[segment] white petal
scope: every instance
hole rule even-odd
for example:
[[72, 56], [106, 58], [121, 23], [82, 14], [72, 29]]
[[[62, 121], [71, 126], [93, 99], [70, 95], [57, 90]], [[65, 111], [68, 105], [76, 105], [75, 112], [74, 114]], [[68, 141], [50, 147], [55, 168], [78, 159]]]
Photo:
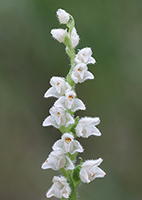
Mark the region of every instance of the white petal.
[[68, 113], [66, 113], [67, 122], [65, 126], [66, 127], [70, 126], [69, 125], [74, 123], [75, 121], [73, 117]]
[[44, 95], [45, 98], [52, 97], [54, 97], [59, 98], [60, 96], [55, 89], [55, 88], [52, 87], [48, 89]]
[[70, 153], [73, 154], [76, 152], [81, 152], [79, 153], [83, 152], [83, 148], [80, 143], [76, 140], [73, 141], [74, 147], [73, 145], [74, 149], [73, 152]]
[[64, 148], [65, 152], [71, 152], [73, 148], [73, 141], [72, 141], [68, 143], [66, 142], [64, 142]]
[[103, 161], [103, 159], [101, 158], [94, 160], [94, 165], [99, 166]]
[[69, 170], [67, 169], [72, 170], [75, 168], [72, 162], [68, 156], [66, 156], [67, 161], [66, 164], [66, 170]]
[[94, 126], [92, 129], [92, 133], [89, 135], [101, 136], [101, 132]]
[[72, 47], [74, 48], [78, 45], [80, 37], [79, 39], [79, 35], [78, 35], [75, 27], [74, 26], [71, 34], [71, 39]]
[[62, 145], [63, 145], [62, 139], [61, 139], [57, 141], [56, 141], [52, 147], [53, 150], [57, 150], [62, 149]]
[[71, 75], [72, 80], [76, 83], [78, 83], [78, 79], [74, 74], [74, 70]]
[[54, 196], [53, 189], [53, 185], [48, 191], [46, 194], [46, 197], [49, 198], [53, 196]]
[[100, 119], [97, 117], [92, 118], [90, 117], [86, 117], [82, 118], [78, 121], [82, 124], [87, 124], [92, 125], [90, 124], [94, 125], [98, 125], [100, 123]]
[[45, 126], [49, 126], [52, 125], [53, 121], [52, 117], [50, 116], [49, 116], [44, 120], [42, 125], [45, 127]]
[[78, 137], [83, 136], [82, 129], [83, 128], [81, 124], [82, 123], [78, 123], [76, 127], [76, 133]]
[[42, 126], [44, 127], [47, 126], [51, 126], [51, 125], [57, 128], [61, 127], [55, 122], [55, 121], [52, 116], [48, 116], [43, 122]]
[[94, 64], [96, 63], [96, 60], [92, 57], [90, 57], [87, 63], [87, 64], [91, 64], [89, 63]]
[[65, 156], [58, 159], [58, 169], [59, 169], [64, 167], [66, 163], [66, 160]]
[[88, 175], [85, 169], [83, 168], [81, 168], [80, 172], [79, 176], [80, 174], [80, 177], [81, 181], [85, 183], [89, 183], [90, 181], [88, 177]]
[[83, 168], [90, 168], [94, 166], [98, 166], [102, 163], [103, 159], [101, 158], [94, 160], [89, 160], [85, 161], [82, 165]]
[[95, 170], [95, 174], [93, 180], [96, 178], [101, 178], [105, 176], [106, 174], [103, 170], [98, 167], [96, 167], [93, 171]]
[[68, 183], [67, 185], [66, 183], [65, 190], [65, 194], [64, 192], [63, 197], [68, 198], [69, 198], [70, 192], [71, 194], [71, 190]]
[[76, 98], [75, 101], [73, 108], [70, 110], [74, 112], [78, 110], [85, 110], [86, 108], [84, 104], [80, 99]]
[[54, 104], [56, 107], [60, 107], [64, 109], [66, 109], [64, 102], [65, 102], [65, 96], [61, 96]]
[[71, 109], [73, 105], [74, 101], [74, 99], [71, 100], [67, 98], [66, 97], [65, 104], [68, 109]]
[[86, 71], [84, 75], [84, 77], [82, 81], [81, 82], [81, 83], [88, 79], [94, 79], [94, 76], [91, 72], [87, 71]]
[[47, 159], [42, 165], [41, 168], [44, 169], [48, 169], [52, 167], [50, 165]]

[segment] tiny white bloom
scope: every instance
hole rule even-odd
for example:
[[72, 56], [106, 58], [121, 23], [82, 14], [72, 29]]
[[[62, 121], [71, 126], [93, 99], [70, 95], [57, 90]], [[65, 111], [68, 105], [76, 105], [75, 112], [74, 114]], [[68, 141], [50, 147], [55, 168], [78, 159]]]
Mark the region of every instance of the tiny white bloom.
[[66, 24], [68, 22], [70, 17], [69, 16], [69, 15], [66, 11], [62, 9], [58, 9], [57, 12], [57, 16], [59, 20], [60, 23], [62, 24]]
[[107, 174], [104, 171], [98, 167], [102, 162], [103, 160], [104, 159], [100, 158], [96, 160], [88, 160], [83, 163], [81, 167], [80, 174], [79, 173], [81, 181], [85, 183], [88, 183], [96, 178], [103, 177]]
[[81, 137], [88, 138], [90, 135], [101, 136], [101, 133], [95, 126], [99, 124], [100, 123], [100, 119], [97, 117], [93, 118], [89, 117], [83, 117], [85, 118], [81, 118], [79, 121], [79, 122], [76, 127], [76, 133], [78, 137]]
[[53, 196], [54, 196], [61, 199], [62, 198], [64, 198], [68, 199], [70, 195], [71, 191], [71, 187], [70, 189], [68, 182], [67, 184], [67, 179], [65, 177], [61, 176], [57, 177], [59, 176], [54, 176], [52, 181], [53, 183], [53, 184], [46, 194], [46, 197], [49, 198]]
[[66, 30], [62, 29], [52, 29], [51, 32], [52, 36], [61, 43], [64, 42]]
[[83, 152], [83, 148], [80, 143], [76, 140], [74, 140], [74, 136], [72, 134], [68, 133], [65, 133], [63, 134], [61, 139], [55, 142], [52, 148], [54, 149], [52, 150], [58, 150], [63, 149], [65, 152], [66, 153], [74, 154], [76, 152]]
[[66, 90], [71, 90], [71, 86], [66, 82], [64, 78], [60, 77], [52, 77], [50, 81], [50, 83], [52, 87], [48, 89], [44, 95], [45, 98], [51, 97], [55, 97], [58, 98], [63, 95], [64, 95]]
[[69, 126], [69, 125], [74, 123], [74, 119], [69, 113], [65, 112], [65, 111], [62, 107], [58, 107], [54, 106], [49, 110], [49, 112], [51, 115], [47, 117], [44, 121], [42, 125], [45, 127], [46, 126], [51, 126], [51, 125], [57, 128], [62, 127], [60, 126], [65, 126], [65, 127]]
[[80, 37], [79, 39], [79, 35], [78, 35], [75, 27], [73, 27], [73, 29], [71, 33], [71, 40], [72, 48], [74, 48], [78, 45]]
[[78, 52], [78, 53], [75, 58], [75, 62], [77, 63], [81, 63], [90, 64], [90, 63], [95, 64], [96, 62], [96, 60], [92, 57], [90, 56], [92, 56], [92, 52], [91, 48], [87, 47], [82, 49]]
[[81, 83], [88, 79], [94, 79], [94, 76], [91, 72], [87, 71], [88, 69], [85, 63], [80, 63], [76, 65], [73, 70], [71, 76], [72, 80], [76, 83], [79, 83], [77, 82]]
[[42, 164], [41, 168], [44, 169], [48, 169], [50, 168], [56, 171], [64, 167], [65, 167], [66, 170], [71, 169], [69, 170], [73, 170], [74, 168], [74, 166], [72, 162], [68, 156], [64, 154], [66, 153], [64, 151], [60, 149], [61, 150], [52, 151], [49, 155], [45, 162]]
[[66, 91], [65, 94], [65, 96], [60, 97], [55, 103], [54, 105], [58, 107], [61, 107], [66, 110], [66, 109], [70, 109], [73, 113], [74, 112], [78, 110], [85, 110], [86, 108], [84, 104], [80, 99], [76, 98], [76, 93], [73, 91]]

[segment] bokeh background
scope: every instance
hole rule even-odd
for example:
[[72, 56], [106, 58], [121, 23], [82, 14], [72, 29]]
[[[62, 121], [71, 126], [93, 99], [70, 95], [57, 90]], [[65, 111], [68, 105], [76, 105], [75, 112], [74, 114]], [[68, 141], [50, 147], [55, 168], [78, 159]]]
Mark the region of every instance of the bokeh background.
[[76, 27], [81, 39], [77, 48], [80, 49], [87, 46], [92, 48], [94, 57], [97, 61], [97, 65], [89, 65], [89, 69], [95, 76], [95, 80], [91, 80], [77, 85], [76, 90], [80, 99], [87, 105], [87, 111], [79, 111], [76, 115], [83, 116], [100, 117], [101, 123], [98, 127], [102, 133], [101, 137], [91, 137], [87, 139], [78, 139], [86, 151], [81, 155], [84, 159], [95, 159], [102, 157], [104, 160], [100, 167], [108, 174], [104, 179], [97, 179], [89, 184], [84, 184], [78, 189], [80, 200], [105, 200], [138, 200], [142, 199], [142, 126], [142, 72], [142, 0], [89, 0], [85, 1], [79, 0], [59, 0], [0, 0], [0, 131], [0, 164], [1, 168], [0, 172], [0, 200], [46, 200], [45, 193], [51, 186], [52, 176], [60, 174], [49, 169], [45, 171], [40, 168], [41, 165], [51, 151], [52, 144], [61, 136], [59, 131], [52, 127], [43, 128], [41, 125], [43, 120], [49, 115], [49, 108], [54, 104], [55, 98], [44, 99], [43, 95], [50, 86], [49, 81], [52, 76], [60, 76], [65, 77], [69, 69], [69, 60], [65, 54], [64, 49], [64, 45], [60, 44], [51, 37], [50, 32], [51, 28], [60, 28], [56, 15], [56, 10], [61, 7], [73, 15], [76, 21]]

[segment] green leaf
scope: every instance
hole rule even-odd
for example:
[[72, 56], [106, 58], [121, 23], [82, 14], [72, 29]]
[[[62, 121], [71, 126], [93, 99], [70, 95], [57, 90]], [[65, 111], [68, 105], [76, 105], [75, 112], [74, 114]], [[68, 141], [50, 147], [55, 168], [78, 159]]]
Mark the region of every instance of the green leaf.
[[75, 129], [78, 123], [79, 119], [78, 115], [75, 119], [75, 123], [72, 125], [70, 130], [74, 135], [74, 137], [76, 137], [76, 133]]
[[73, 162], [74, 160], [78, 154], [78, 152], [74, 153], [73, 155], [69, 154], [68, 155]]
[[81, 181], [79, 175], [81, 167], [81, 165], [77, 165], [73, 171], [73, 175], [72, 175], [74, 183], [75, 188], [79, 185]]

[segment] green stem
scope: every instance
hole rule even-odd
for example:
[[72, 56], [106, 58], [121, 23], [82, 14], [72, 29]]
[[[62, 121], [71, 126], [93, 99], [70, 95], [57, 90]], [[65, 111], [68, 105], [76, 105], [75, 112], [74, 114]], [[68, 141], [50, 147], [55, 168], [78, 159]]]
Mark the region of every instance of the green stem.
[[68, 200], [77, 200], [77, 194], [76, 190], [72, 190], [71, 194], [70, 195]]
[[68, 172], [63, 168], [60, 169], [60, 170], [64, 176], [68, 179]]
[[[72, 179], [72, 175], [71, 177], [72, 171], [70, 170], [67, 171], [63, 168], [60, 169], [60, 170], [67, 179], [70, 185], [72, 191], [71, 192], [70, 197], [69, 195], [69, 200], [77, 200], [77, 195], [73, 180]], [[61, 199], [64, 200], [64, 198]]]
[[[71, 67], [67, 76], [67, 81], [72, 87], [74, 89], [75, 84], [73, 80], [71, 78], [71, 74], [73, 70], [73, 69], [75, 66], [76, 65], [75, 60], [75, 50], [76, 49], [72, 48], [71, 39], [71, 33], [73, 28], [72, 24], [68, 24], [69, 32], [69, 36], [66, 32], [66, 34], [64, 42], [66, 46], [66, 49], [65, 49], [68, 56], [69, 56], [71, 64]], [[72, 19], [74, 25], [74, 21], [72, 17]]]
[[68, 175], [70, 182], [70, 186], [72, 190], [70, 196], [69, 195], [69, 200], [77, 200], [77, 193], [75, 188], [74, 183], [71, 176], [72, 171], [68, 171]]
[[70, 58], [71, 66], [71, 67], [68, 73], [67, 77], [67, 81], [72, 87], [73, 89], [75, 85], [75, 84], [73, 80], [71, 78], [71, 74], [76, 64], [74, 60], [75, 58], [75, 52], [73, 48], [69, 46], [67, 47], [66, 48], [66, 52]]

